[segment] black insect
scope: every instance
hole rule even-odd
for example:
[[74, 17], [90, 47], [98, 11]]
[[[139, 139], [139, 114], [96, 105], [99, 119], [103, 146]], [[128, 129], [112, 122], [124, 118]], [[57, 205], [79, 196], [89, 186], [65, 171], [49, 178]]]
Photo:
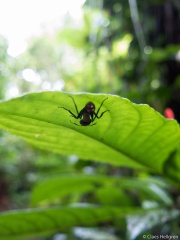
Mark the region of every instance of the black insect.
[[[109, 99], [105, 97], [96, 113], [95, 110], [95, 104], [92, 102], [88, 102], [83, 109], [79, 112], [76, 104], [73, 98], [73, 97], [70, 96], [72, 99], [76, 109], [77, 115], [77, 116], [70, 110], [64, 107], [59, 107], [62, 108], [69, 112], [73, 118], [74, 117], [76, 119], [81, 119], [80, 122], [81, 126], [89, 126], [88, 125], [92, 126], [96, 124], [97, 123], [92, 124], [96, 118], [99, 119], [103, 116], [105, 112], [110, 111], [108, 110], [107, 110], [101, 113], [99, 117], [98, 115], [100, 110], [105, 100]], [[77, 124], [71, 121], [71, 123], [75, 124], [76, 125], [80, 126], [80, 125]]]

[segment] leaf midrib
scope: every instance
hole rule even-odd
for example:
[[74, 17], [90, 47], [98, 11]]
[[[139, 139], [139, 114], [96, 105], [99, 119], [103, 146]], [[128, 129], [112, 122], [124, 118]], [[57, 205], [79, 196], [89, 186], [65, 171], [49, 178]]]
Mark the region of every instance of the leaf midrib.
[[[119, 154], [121, 153], [121, 154], [130, 159], [130, 161], [131, 161], [135, 162], [136, 165], [136, 162], [140, 163], [140, 166], [141, 164], [143, 168], [144, 167], [150, 168], [150, 167], [143, 164], [137, 159], [134, 158], [130, 155], [121, 150], [120, 150], [115, 147], [108, 144], [104, 142], [101, 142], [99, 139], [91, 137], [90, 135], [87, 135], [74, 129], [70, 127], [67, 127], [62, 124], [60, 126], [65, 128], [70, 129], [73, 131], [83, 135], [86, 137], [87, 137], [105, 146], [106, 147], [111, 149]], [[37, 118], [26, 116], [19, 114], [14, 114], [4, 113], [0, 113], [6, 115], [19, 117], [24, 118], [31, 119], [45, 123], [50, 124], [51, 124], [57, 128], [58, 128], [58, 125], [49, 121], [44, 120]], [[25, 132], [23, 131], [19, 131], [18, 129], [18, 132]], [[16, 131], [15, 128], [14, 130]], [[10, 128], [9, 126], [8, 128]], [[12, 127], [11, 129], [13, 129]]]

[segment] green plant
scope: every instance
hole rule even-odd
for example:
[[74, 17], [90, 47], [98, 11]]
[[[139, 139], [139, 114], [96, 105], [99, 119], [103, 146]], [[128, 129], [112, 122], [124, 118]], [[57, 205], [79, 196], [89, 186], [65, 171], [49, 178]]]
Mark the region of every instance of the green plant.
[[[175, 207], [172, 197], [168, 193], [169, 184], [175, 187], [180, 179], [180, 173], [178, 145], [180, 137], [179, 124], [174, 120], [168, 120], [147, 105], [139, 105], [117, 96], [102, 94], [71, 94], [59, 92], [43, 92], [39, 93], [31, 93], [24, 96], [0, 103], [0, 128], [9, 131], [13, 134], [20, 136], [26, 141], [39, 148], [63, 154], [75, 154], [83, 160], [94, 160], [100, 163], [107, 163], [115, 167], [123, 166], [135, 169], [136, 173], [132, 178], [114, 176], [96, 175], [88, 176], [80, 174], [72, 176], [59, 176], [53, 179], [49, 179], [42, 183], [37, 184], [32, 192], [31, 208], [27, 210], [18, 210], [1, 214], [0, 219], [0, 234], [3, 239], [17, 239], [40, 235], [48, 235], [58, 232], [69, 232], [74, 226], [102, 226], [106, 224], [114, 227], [114, 232], [120, 236], [124, 234], [123, 230], [118, 233], [119, 225], [124, 226], [122, 219], [127, 219], [127, 216], [150, 216], [158, 213], [158, 218], [152, 223], [151, 227], [158, 225], [162, 218], [165, 222], [177, 218], [180, 213]], [[109, 110], [102, 118], [96, 120], [96, 125], [90, 126], [78, 126], [71, 123], [72, 118], [69, 113], [60, 107], [65, 107], [75, 113], [74, 104], [69, 96], [73, 96], [79, 110], [83, 108], [87, 102], [92, 101], [97, 109], [104, 99], [108, 98], [102, 107], [102, 111]], [[126, 237], [131, 239], [150, 227], [145, 227], [135, 236], [130, 230]], [[72, 206], [72, 203], [84, 203], [92, 204], [84, 207]], [[162, 181], [149, 178], [151, 173], [163, 179]], [[147, 208], [142, 207], [147, 200], [153, 203]], [[146, 173], [146, 177], [140, 178], [141, 173]], [[74, 117], [73, 121], [79, 123]], [[89, 200], [84, 201], [84, 197]]]

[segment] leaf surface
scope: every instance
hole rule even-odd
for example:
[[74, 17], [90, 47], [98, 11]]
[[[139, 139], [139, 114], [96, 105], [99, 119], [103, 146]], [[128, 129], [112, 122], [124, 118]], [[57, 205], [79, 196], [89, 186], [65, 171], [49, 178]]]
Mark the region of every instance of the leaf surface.
[[[79, 194], [90, 192], [94, 193], [98, 190], [104, 189], [104, 187], [112, 190], [110, 191], [116, 190], [120, 193], [120, 190], [135, 190], [140, 192], [138, 193], [143, 193], [147, 195], [149, 199], [155, 200], [169, 206], [173, 204], [172, 200], [164, 190], [165, 186], [162, 185], [160, 181], [156, 181], [155, 179], [151, 178], [146, 179], [142, 178], [113, 177], [98, 175], [82, 175], [80, 174], [72, 176], [73, 175], [60, 176], [55, 178], [51, 178], [35, 185], [34, 189], [32, 191], [31, 204], [34, 206], [41, 206], [50, 204], [56, 202], [66, 195]], [[111, 193], [110, 195], [108, 191], [109, 197], [113, 198]], [[119, 205], [121, 205], [123, 201], [119, 201]], [[168, 187], [166, 184], [166, 189]]]
[[[153, 109], [146, 105], [138, 105], [133, 103], [126, 99], [117, 96], [101, 94], [71, 94], [59, 92], [42, 92], [40, 93], [32, 93], [4, 102], [0, 103], [0, 128], [5, 129], [16, 135], [20, 136], [32, 144], [40, 148], [64, 154], [75, 154], [84, 159], [91, 159], [116, 165], [143, 168], [148, 168], [162, 174], [164, 163], [171, 152], [177, 147], [180, 136], [179, 126], [176, 121], [166, 119]], [[76, 114], [76, 110], [73, 102], [70, 96], [73, 96], [79, 112], [89, 100], [95, 104], [97, 110], [104, 99], [108, 98], [104, 103], [100, 110], [99, 115], [104, 111], [109, 110], [101, 118], [94, 121], [95, 125], [89, 126], [78, 126], [73, 123], [79, 124], [79, 120], [72, 117], [69, 112], [59, 107], [64, 107]]]
[[[61, 232], [66, 232], [73, 227], [78, 226], [93, 226], [98, 224], [104, 224], [107, 222], [111, 221], [113, 222], [128, 215], [139, 214], [147, 214], [148, 211], [153, 212], [153, 211], [158, 212], [158, 209], [151, 209], [147, 210], [136, 208], [125, 208], [101, 207], [96, 207], [93, 206], [89, 207], [74, 207], [54, 208], [36, 209], [16, 211], [11, 211], [1, 214], [0, 215], [0, 233], [1, 239], [6, 240], [16, 240], [28, 238], [36, 236], [47, 236], [54, 233]], [[178, 210], [175, 216], [178, 216]]]

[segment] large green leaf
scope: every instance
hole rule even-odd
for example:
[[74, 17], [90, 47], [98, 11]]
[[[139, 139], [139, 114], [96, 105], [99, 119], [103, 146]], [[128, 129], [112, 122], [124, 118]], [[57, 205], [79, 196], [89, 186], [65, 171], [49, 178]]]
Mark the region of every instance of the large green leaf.
[[16, 211], [11, 211], [0, 215], [0, 235], [2, 240], [11, 239], [9, 240], [16, 239], [25, 238], [33, 236], [49, 235], [58, 232], [64, 232], [72, 227], [77, 226], [92, 226], [97, 224], [103, 222], [116, 219], [117, 217], [124, 216], [133, 210], [124, 210], [113, 208], [83, 207], [79, 207], [69, 208], [71, 207], [60, 208], [56, 207], [56, 208], [41, 209]]
[[[169, 212], [165, 209], [157, 208], [153, 209], [131, 208], [103, 207], [91, 206], [87, 207], [83, 207], [58, 207], [50, 208], [32, 209], [16, 211], [11, 211], [4, 213], [0, 214], [0, 235], [1, 239], [6, 240], [15, 240], [26, 239], [31, 237], [46, 236], [59, 232], [66, 232], [76, 226], [94, 226], [98, 224], [104, 224], [112, 222], [113, 223], [121, 218], [129, 216], [135, 216], [140, 214], [142, 219], [142, 217], [157, 216], [153, 222], [156, 220], [155, 224], [159, 224], [159, 222], [165, 222], [171, 219], [175, 219], [179, 217], [180, 213], [178, 210], [170, 210]], [[148, 228], [150, 224], [146, 226]], [[139, 231], [143, 231], [140, 228]], [[152, 221], [152, 217], [150, 218]]]
[[[101, 207], [72, 207], [39, 209], [30, 210], [12, 211], [7, 212], [0, 215], [0, 235], [1, 239], [6, 240], [18, 240], [22, 238], [28, 238], [28, 237], [48, 235], [59, 232], [65, 232], [76, 226], [93, 226], [99, 223], [105, 224], [107, 222], [112, 221], [112, 222], [128, 215], [141, 214], [146, 214], [149, 212], [158, 214], [161, 209], [148, 209], [148, 210], [136, 208], [125, 208]], [[175, 218], [180, 214], [176, 211]]]
[[[141, 167], [146, 167], [159, 173], [163, 173], [163, 165], [170, 154], [176, 147], [179, 141], [180, 133], [179, 126], [175, 120], [168, 120], [147, 105], [138, 105], [133, 103], [126, 99], [117, 96], [101, 94], [71, 94], [59, 92], [42, 92], [40, 93], [33, 93], [8, 101], [0, 103], [0, 128], [5, 129], [13, 133], [22, 137], [29, 142], [38, 147], [48, 150], [58, 152], [64, 154], [75, 154], [84, 159], [93, 159], [97, 161], [105, 162], [120, 166]], [[100, 112], [108, 110], [100, 119], [96, 119], [96, 124], [92, 126], [78, 126], [70, 122], [70, 120], [79, 125], [79, 120], [72, 118], [69, 113], [60, 107], [64, 107], [69, 109], [76, 114], [75, 107], [69, 95], [73, 96], [79, 111], [83, 108], [88, 101], [92, 101], [95, 105], [97, 110], [104, 99], [108, 98], [104, 103]]]

